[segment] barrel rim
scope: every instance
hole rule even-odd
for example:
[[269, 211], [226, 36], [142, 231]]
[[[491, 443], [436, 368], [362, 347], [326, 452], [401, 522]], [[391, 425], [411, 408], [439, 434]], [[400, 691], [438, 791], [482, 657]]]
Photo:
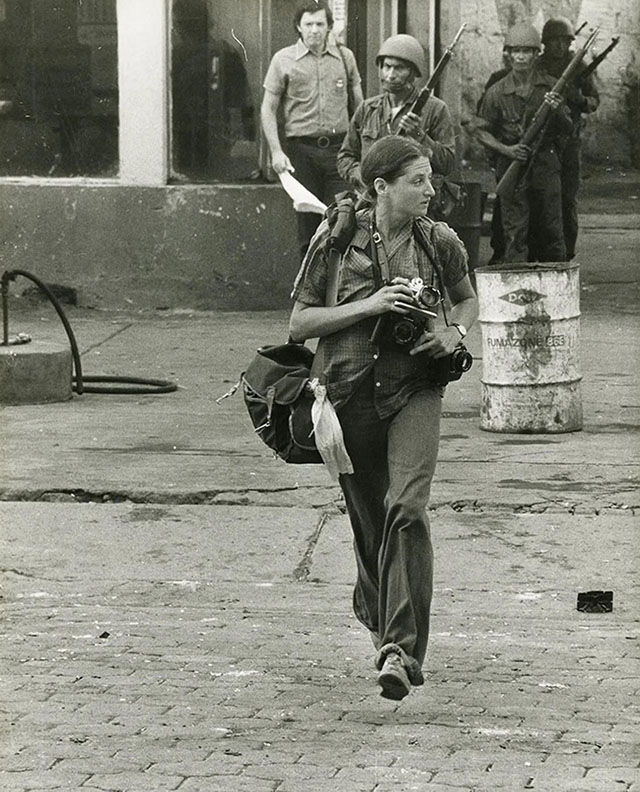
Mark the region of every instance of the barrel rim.
[[520, 262], [508, 263], [504, 262], [491, 265], [487, 265], [475, 269], [475, 273], [485, 274], [511, 272], [519, 273], [528, 272], [534, 273], [539, 272], [557, 272], [576, 269], [579, 269], [580, 263], [572, 261], [570, 262]]

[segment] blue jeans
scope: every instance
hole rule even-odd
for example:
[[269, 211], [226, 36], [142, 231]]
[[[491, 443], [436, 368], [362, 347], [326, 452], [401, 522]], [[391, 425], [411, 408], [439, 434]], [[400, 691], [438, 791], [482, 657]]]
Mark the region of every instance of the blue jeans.
[[423, 683], [421, 668], [427, 651], [433, 582], [433, 555], [427, 511], [431, 483], [437, 460], [442, 395], [439, 388], [421, 390], [413, 395], [406, 406], [391, 418], [380, 420], [374, 407], [372, 381], [368, 377], [364, 384], [338, 413], [346, 445], [354, 467], [354, 474], [341, 476], [340, 481], [352, 527], [357, 565], [357, 577], [353, 602], [355, 615], [369, 630], [378, 653], [376, 664], [380, 667], [389, 648], [400, 649], [413, 685]]

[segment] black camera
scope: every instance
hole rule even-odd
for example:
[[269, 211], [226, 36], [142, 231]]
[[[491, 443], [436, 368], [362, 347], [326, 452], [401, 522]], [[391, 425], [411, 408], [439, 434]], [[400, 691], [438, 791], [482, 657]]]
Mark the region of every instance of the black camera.
[[451, 355], [441, 358], [431, 358], [431, 370], [434, 374], [434, 378], [437, 384], [443, 386], [452, 381], [459, 380], [463, 373], [467, 372], [471, 368], [473, 361], [473, 357], [464, 344], [459, 343], [455, 348]]
[[427, 327], [429, 319], [437, 318], [437, 306], [442, 300], [441, 292], [436, 288], [431, 286], [425, 286], [421, 278], [413, 278], [408, 285], [413, 295], [404, 299], [395, 301], [394, 305], [403, 308], [407, 313], [402, 315], [393, 313], [382, 316], [378, 321], [371, 337], [372, 342], [381, 343], [387, 337], [402, 347], [410, 347], [417, 341]]

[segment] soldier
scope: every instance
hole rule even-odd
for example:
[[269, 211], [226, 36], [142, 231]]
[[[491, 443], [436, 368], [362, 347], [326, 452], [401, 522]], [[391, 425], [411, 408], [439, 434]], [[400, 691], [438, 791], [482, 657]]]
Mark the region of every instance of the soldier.
[[[572, 119], [573, 127], [564, 148], [561, 165], [562, 199], [562, 214], [567, 260], [574, 259], [578, 228], [577, 196], [580, 182], [581, 158], [581, 133], [585, 124], [584, 115], [594, 112], [599, 107], [599, 95], [591, 75], [580, 77], [586, 67], [584, 63], [566, 94], [566, 99]], [[575, 37], [572, 24], [562, 16], [547, 20], [542, 31], [543, 54], [539, 57], [536, 65], [555, 78], [560, 77], [572, 58], [571, 44]]]
[[441, 99], [431, 95], [419, 116], [407, 111], [418, 95], [418, 90], [415, 85], [416, 79], [426, 76], [427, 69], [424, 51], [420, 43], [411, 35], [400, 34], [389, 37], [383, 44], [376, 57], [382, 92], [364, 101], [353, 116], [348, 131], [338, 155], [338, 171], [358, 192], [363, 189], [360, 168], [360, 163], [374, 142], [390, 134], [404, 134], [411, 137], [419, 143], [425, 155], [429, 156], [433, 171], [432, 183], [437, 192], [446, 175], [450, 173], [455, 163], [456, 154], [454, 128], [448, 108]]
[[[333, 42], [329, 36], [333, 23], [333, 14], [325, 2], [307, 2], [299, 7], [294, 17], [294, 26], [299, 36], [298, 43], [275, 52], [264, 80], [264, 96], [261, 109], [263, 131], [271, 152], [272, 166], [275, 172], [294, 171], [297, 179], [326, 204], [333, 202], [335, 194], [348, 188], [337, 172], [336, 156], [349, 124], [348, 107], [350, 98], [354, 107], [362, 102], [361, 80], [353, 53], [348, 49]], [[321, 219], [319, 215], [312, 213], [298, 213], [298, 237], [302, 257]], [[279, 140], [277, 115], [282, 102], [284, 113], [285, 144]]]
[[[488, 264], [498, 264], [503, 260], [505, 247], [504, 236], [502, 229], [502, 222], [500, 206], [500, 198], [496, 195], [493, 203], [491, 220], [490, 243], [493, 252]], [[503, 61], [503, 67], [496, 71], [492, 72], [484, 86], [482, 94], [478, 101], [476, 111], [479, 113], [484, 98], [488, 89], [497, 82], [507, 75], [511, 70], [511, 64], [508, 49], [503, 47], [502, 59]], [[491, 155], [489, 158], [493, 167], [495, 167], [495, 157]]]
[[[551, 91], [556, 80], [543, 71], [534, 68], [541, 42], [539, 33], [531, 24], [523, 24], [512, 28], [507, 34], [505, 45], [508, 49], [512, 66], [512, 71], [488, 89], [481, 106], [476, 134], [481, 143], [497, 154], [496, 175], [499, 180], [512, 160], [528, 163], [521, 188], [501, 198], [502, 225], [505, 238], [505, 260], [511, 262], [530, 261], [528, 236], [532, 238], [539, 259], [547, 261], [565, 261], [566, 253], [562, 223], [561, 184], [560, 177], [561, 153], [572, 125], [563, 97]], [[554, 110], [546, 127], [532, 147], [519, 143], [542, 101], [550, 105]]]

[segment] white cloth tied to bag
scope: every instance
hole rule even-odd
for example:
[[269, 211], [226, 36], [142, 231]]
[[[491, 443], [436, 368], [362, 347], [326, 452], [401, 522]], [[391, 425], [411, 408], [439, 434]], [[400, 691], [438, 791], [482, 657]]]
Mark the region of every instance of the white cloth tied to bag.
[[311, 410], [311, 414], [316, 446], [332, 478], [337, 481], [340, 474], [353, 474], [353, 466], [345, 446], [341, 426], [334, 408], [327, 396], [325, 387], [315, 378], [308, 383], [315, 397]]

